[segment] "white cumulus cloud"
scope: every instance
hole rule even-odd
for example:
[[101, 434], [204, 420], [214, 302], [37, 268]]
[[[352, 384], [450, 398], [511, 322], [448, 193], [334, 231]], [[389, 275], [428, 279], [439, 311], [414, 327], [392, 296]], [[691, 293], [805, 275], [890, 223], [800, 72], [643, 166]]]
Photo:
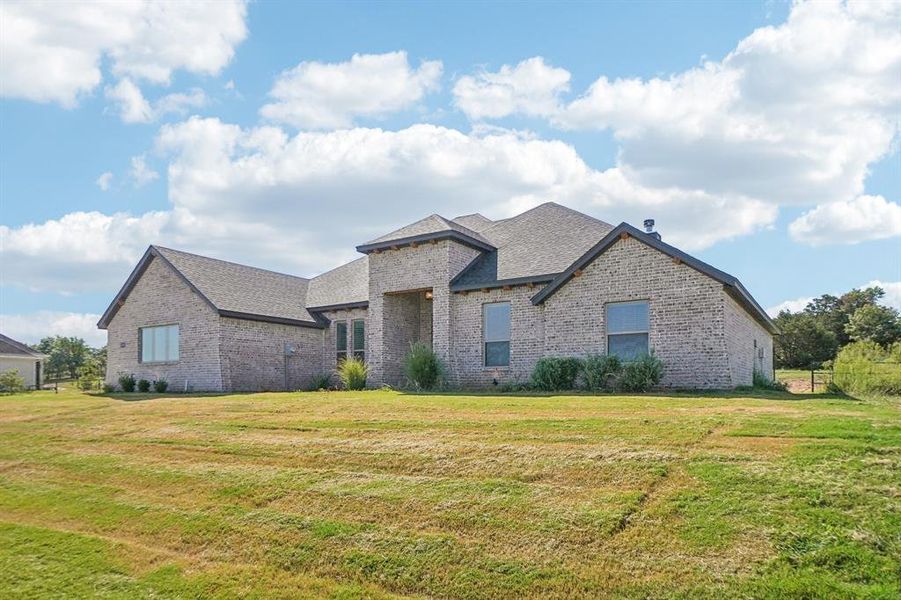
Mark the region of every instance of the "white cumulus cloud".
[[232, 58], [236, 47], [247, 35], [245, 2], [241, 0], [202, 0], [195, 2], [169, 2], [161, 0], [114, 0], [65, 3], [46, 1], [6, 0], [0, 6], [0, 95], [42, 102], [55, 102], [67, 107], [76, 106], [79, 96], [92, 92], [103, 80], [101, 65], [104, 59], [109, 60], [111, 72], [116, 76], [158, 84], [169, 84], [173, 71], [181, 69], [198, 74], [217, 74]]
[[795, 3], [786, 23], [758, 29], [740, 42], [725, 58], [666, 78], [609, 80], [602, 77], [554, 119], [560, 126], [579, 129], [612, 128], [621, 145], [620, 161], [645, 185], [703, 189], [710, 193], [734, 193], [784, 204], [817, 204], [850, 200], [863, 193], [868, 166], [888, 155], [898, 130], [901, 102], [901, 3], [835, 2]]
[[106, 86], [105, 91], [105, 97], [113, 102], [116, 110], [123, 122], [128, 123], [147, 123], [155, 121], [167, 114], [172, 113], [184, 115], [189, 108], [203, 107], [207, 102], [206, 94], [202, 90], [195, 88], [186, 93], [174, 93], [165, 95], [152, 103], [145, 98], [141, 89], [128, 78], [124, 78], [114, 86]]
[[500, 118], [516, 113], [532, 116], [549, 116], [559, 111], [559, 95], [569, 90], [570, 73], [566, 70], [547, 65], [542, 57], [534, 57], [523, 61], [513, 67], [504, 64], [497, 72], [482, 71], [473, 76], [464, 76], [458, 79], [453, 90], [455, 105], [471, 119]]
[[839, 201], [821, 205], [805, 213], [791, 223], [789, 229], [790, 236], [797, 241], [816, 246], [831, 244], [854, 244], [866, 241], [901, 236], [901, 205], [887, 200], [881, 196], [862, 195], [848, 202]]
[[160, 232], [172, 217], [168, 212], [150, 212], [137, 217], [122, 213], [107, 215], [97, 212], [74, 212], [55, 220], [13, 228], [0, 225], [0, 262], [3, 266], [3, 284], [14, 284], [36, 291], [53, 291], [63, 293], [72, 293], [98, 289], [126, 276], [148, 245], [159, 238]]
[[138, 216], [77, 213], [47, 223], [5, 230], [9, 248], [0, 259], [23, 264], [4, 273], [8, 283], [67, 291], [86, 289], [115, 290], [146, 245], [155, 243], [303, 275], [313, 275], [355, 256], [354, 246], [435, 211], [450, 216], [480, 211], [493, 218], [506, 217], [546, 201], [556, 201], [610, 221], [640, 223], [644, 217], [654, 216], [666, 240], [693, 251], [734, 236], [746, 234], [772, 222], [776, 211], [756, 200], [738, 197], [724, 198], [701, 193], [638, 187], [619, 169], [595, 170], [586, 164], [571, 145], [501, 130], [469, 134], [443, 127], [421, 124], [398, 131], [362, 128], [325, 132], [302, 132], [292, 135], [275, 126], [244, 128], [212, 118], [193, 117], [183, 122], [162, 126], [155, 151], [168, 160], [168, 194], [172, 206], [167, 211]]
[[264, 105], [260, 112], [265, 118], [305, 129], [326, 129], [351, 127], [356, 117], [378, 117], [412, 107], [429, 92], [438, 88], [443, 66], [440, 61], [423, 61], [417, 69], [410, 66], [406, 52], [399, 51], [382, 54], [354, 54], [350, 61], [339, 63], [303, 62], [281, 74], [270, 92], [274, 102]]
[[105, 346], [107, 341], [106, 331], [97, 329], [97, 322], [100, 318], [99, 314], [52, 311], [37, 311], [32, 313], [20, 314], [0, 314], [0, 331], [18, 341], [29, 344], [35, 344], [45, 337], [55, 336], [76, 337], [84, 339], [88, 345], [97, 348]]

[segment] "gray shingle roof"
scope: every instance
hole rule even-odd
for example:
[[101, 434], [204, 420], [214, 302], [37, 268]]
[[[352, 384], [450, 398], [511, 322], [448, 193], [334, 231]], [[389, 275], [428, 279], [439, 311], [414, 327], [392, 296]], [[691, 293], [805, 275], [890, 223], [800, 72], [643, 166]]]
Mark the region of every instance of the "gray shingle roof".
[[47, 356], [34, 350], [33, 350], [25, 344], [17, 341], [5, 335], [0, 334], [0, 354], [9, 355], [15, 355], [25, 357], [39, 359], [44, 358]]
[[477, 213], [455, 217], [452, 221], [479, 233], [494, 224], [494, 221], [478, 213]]
[[308, 279], [156, 246], [152, 246], [220, 311], [312, 322], [316, 321], [305, 308], [309, 283]]
[[369, 298], [368, 263], [368, 256], [364, 256], [320, 275], [310, 280], [306, 301], [306, 306], [310, 308], [345, 305], [368, 302]]
[[557, 274], [563, 271], [613, 229], [612, 225], [555, 203], [546, 203], [514, 217], [497, 221], [481, 232], [498, 250], [480, 255], [453, 283], [453, 289], [474, 288], [502, 281], [541, 278], [545, 280], [552, 279], [544, 276]]
[[417, 241], [434, 238], [439, 238], [446, 234], [465, 243], [469, 243], [484, 249], [492, 249], [491, 244], [483, 235], [465, 226], [447, 219], [435, 213], [425, 218], [367, 242], [357, 247], [359, 251], [366, 252], [375, 248], [388, 247], [392, 242]]

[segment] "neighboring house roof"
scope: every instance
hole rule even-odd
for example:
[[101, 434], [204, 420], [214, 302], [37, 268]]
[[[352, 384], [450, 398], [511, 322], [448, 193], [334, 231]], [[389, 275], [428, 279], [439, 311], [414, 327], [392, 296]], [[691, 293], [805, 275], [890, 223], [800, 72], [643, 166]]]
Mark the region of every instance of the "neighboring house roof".
[[702, 273], [723, 284], [725, 290], [753, 317], [772, 333], [779, 333], [778, 328], [766, 312], [753, 298], [737, 278], [714, 267], [660, 240], [656, 236], [645, 233], [626, 223], [622, 223], [610, 231], [607, 235], [575, 261], [532, 298], [532, 304], [541, 304], [575, 276], [576, 272], [582, 270], [618, 241], [624, 235], [630, 236]]
[[306, 300], [307, 309], [313, 311], [340, 308], [349, 308], [355, 306], [368, 306], [369, 294], [369, 281], [368, 256], [364, 256], [311, 279], [309, 285]]
[[98, 324], [101, 329], [106, 327], [152, 260], [156, 258], [171, 266], [192, 289], [222, 316], [321, 328], [322, 323], [310, 314], [305, 307], [309, 283], [308, 279], [174, 250], [152, 245], [148, 250]]
[[612, 225], [555, 203], [546, 203], [514, 217], [494, 222], [481, 232], [498, 249], [480, 256], [452, 281], [451, 290], [458, 291], [530, 282], [534, 283], [550, 281], [613, 229]]
[[444, 218], [436, 213], [425, 218], [361, 245], [356, 248], [359, 252], [366, 253], [399, 246], [436, 240], [452, 239], [462, 244], [481, 250], [493, 250], [494, 246], [484, 237], [479, 233], [463, 225]]
[[11, 357], [16, 357], [36, 359], [43, 359], [48, 356], [32, 349], [25, 344], [17, 341], [5, 335], [0, 334], [0, 355]]

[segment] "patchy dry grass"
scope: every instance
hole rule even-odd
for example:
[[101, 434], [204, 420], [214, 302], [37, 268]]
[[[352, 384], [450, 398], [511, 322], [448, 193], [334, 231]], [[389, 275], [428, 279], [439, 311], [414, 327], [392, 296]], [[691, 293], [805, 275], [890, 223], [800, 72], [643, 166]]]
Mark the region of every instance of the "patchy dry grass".
[[822, 397], [716, 395], [651, 397], [406, 395], [390, 392], [276, 394], [144, 398], [136, 401], [66, 392], [0, 397], [0, 597], [62, 596], [145, 597], [283, 597], [372, 598], [404, 596], [479, 598], [520, 597], [898, 597], [901, 578], [901, 407], [897, 400], [856, 400]]

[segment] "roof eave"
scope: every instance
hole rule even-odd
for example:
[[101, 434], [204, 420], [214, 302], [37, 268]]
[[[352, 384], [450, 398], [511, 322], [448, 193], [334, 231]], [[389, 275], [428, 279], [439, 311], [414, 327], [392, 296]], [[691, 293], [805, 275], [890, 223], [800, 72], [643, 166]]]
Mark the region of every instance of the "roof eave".
[[370, 243], [357, 246], [356, 250], [361, 253], [368, 254], [374, 251], [410, 245], [414, 243], [425, 243], [433, 241], [451, 240], [481, 251], [492, 251], [497, 249], [495, 247], [472, 237], [456, 231], [450, 230], [424, 234], [391, 240]]
[[508, 286], [513, 286], [542, 283], [547, 283], [553, 280], [559, 274], [546, 274], [544, 275], [528, 276], [515, 278], [511, 278], [486, 282], [481, 282], [466, 284], [453, 284], [449, 287], [451, 292], [473, 291], [484, 289], [493, 289]]
[[311, 313], [316, 312], [324, 312], [328, 311], [361, 308], [368, 308], [369, 302], [368, 300], [366, 301], [361, 301], [317, 306], [311, 307], [307, 307], [306, 310]]
[[323, 329], [324, 325], [321, 321], [311, 321], [266, 315], [225, 310], [218, 311], [220, 317], [271, 323], [282, 324], [319, 329]]

